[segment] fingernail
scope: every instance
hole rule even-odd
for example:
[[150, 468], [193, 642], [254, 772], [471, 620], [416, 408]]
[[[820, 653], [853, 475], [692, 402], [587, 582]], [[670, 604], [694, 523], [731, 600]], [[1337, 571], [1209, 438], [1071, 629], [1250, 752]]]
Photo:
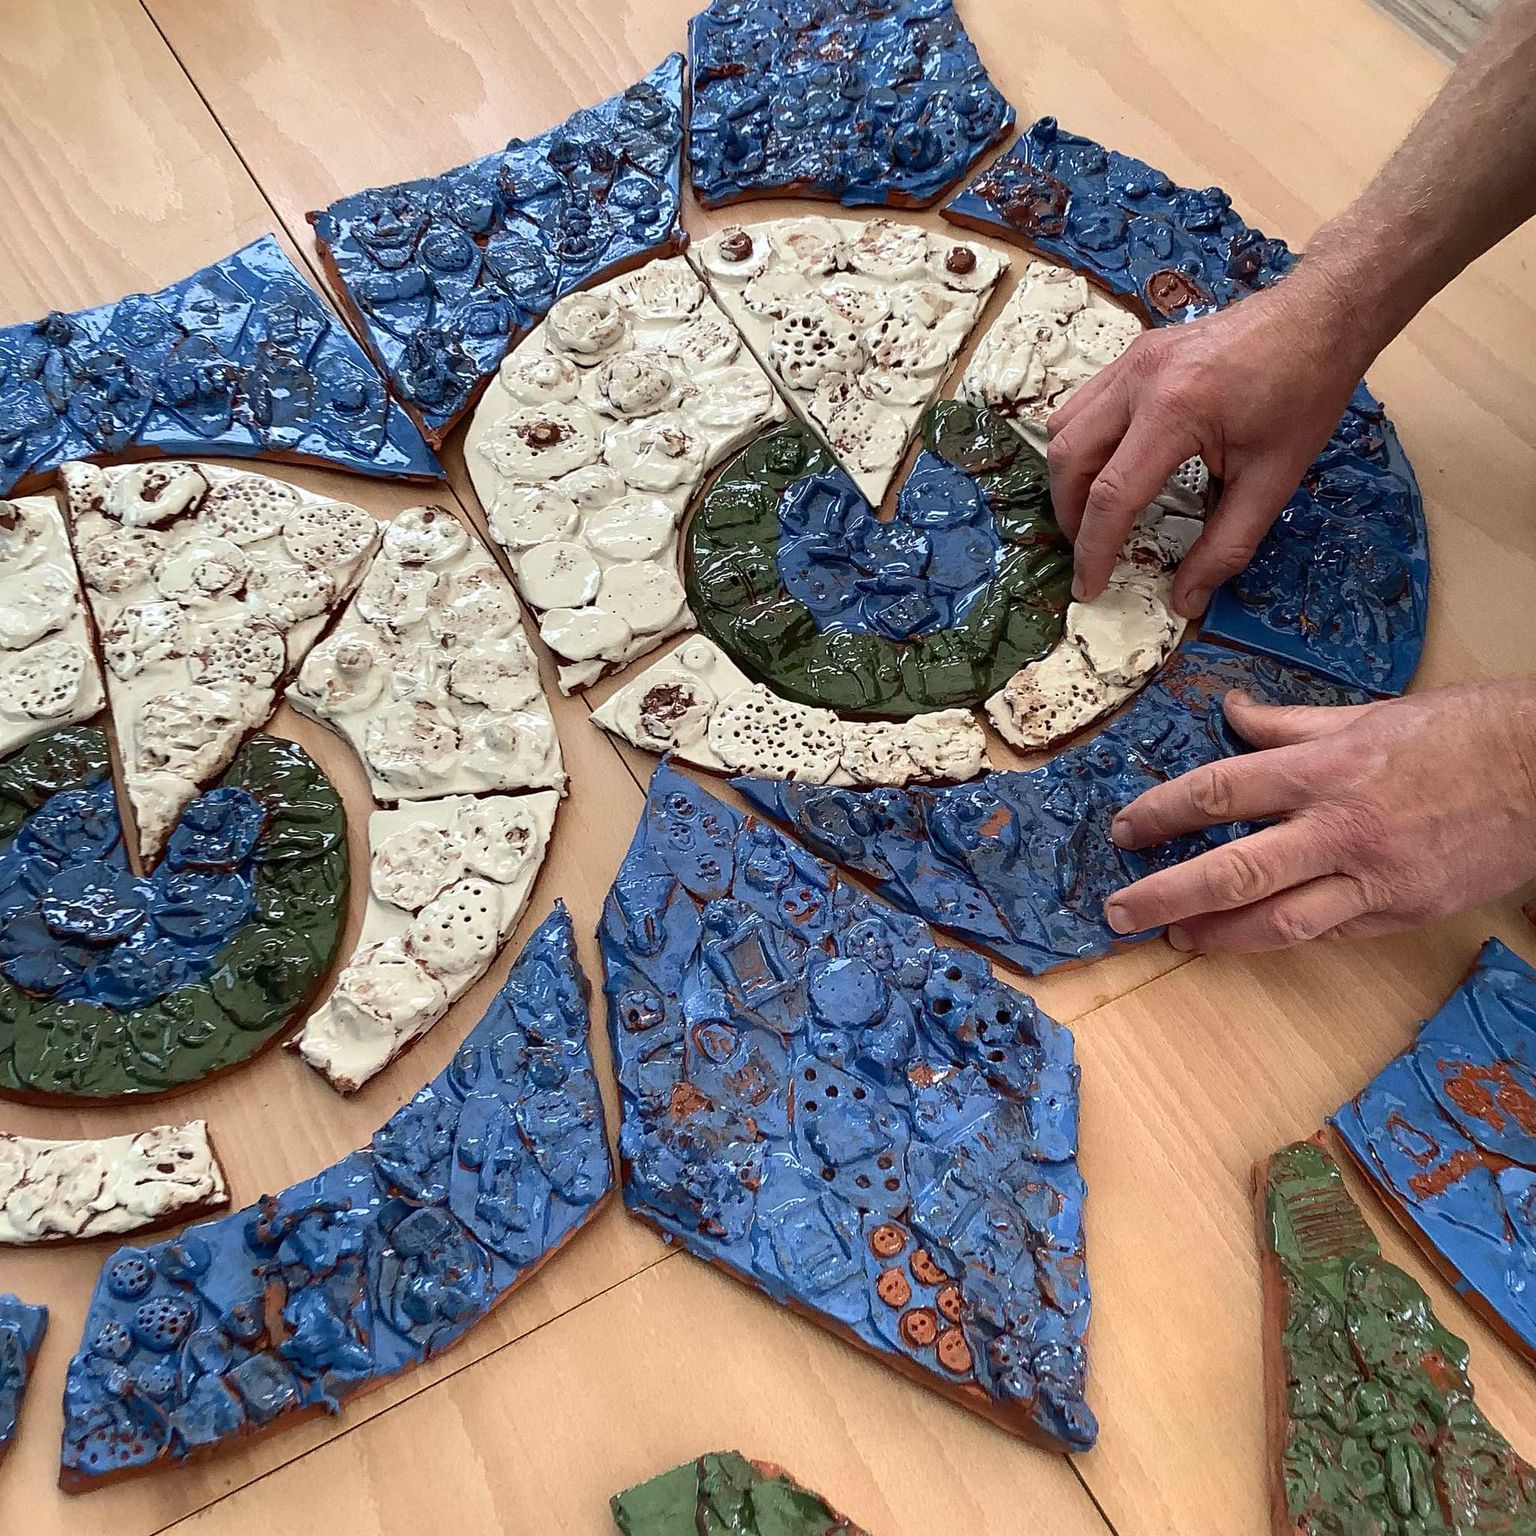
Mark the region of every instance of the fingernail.
[[1126, 848], [1131, 845], [1132, 830], [1129, 820], [1123, 816], [1116, 816], [1112, 822], [1110, 829], [1110, 840], [1117, 847]]
[[1117, 933], [1124, 933], [1130, 931], [1130, 921], [1127, 911], [1119, 902], [1112, 901], [1105, 906], [1105, 917], [1110, 927]]
[[1210, 589], [1201, 587], [1190, 590], [1178, 606], [1183, 617], [1193, 620], [1201, 616], [1211, 596]]
[[1166, 935], [1167, 941], [1171, 947], [1178, 951], [1187, 952], [1193, 949], [1193, 942], [1190, 935], [1183, 926], [1175, 924], [1167, 928]]
[[1086, 582], [1080, 577], [1075, 577], [1072, 586], [1072, 592], [1073, 600], [1080, 601], [1087, 601]]

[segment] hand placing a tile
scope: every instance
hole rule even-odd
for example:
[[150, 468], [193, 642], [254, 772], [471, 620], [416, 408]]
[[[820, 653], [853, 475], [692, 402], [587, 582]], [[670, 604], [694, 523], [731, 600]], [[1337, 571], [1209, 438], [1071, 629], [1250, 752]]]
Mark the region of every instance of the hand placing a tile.
[[1536, 875], [1536, 681], [1454, 686], [1410, 697], [1344, 707], [1271, 707], [1232, 691], [1225, 700], [1228, 723], [1257, 750], [1203, 766], [1149, 790], [1119, 812], [1110, 837], [1120, 848], [1145, 849], [1199, 829], [1235, 823], [1269, 823], [1235, 840], [1125, 887], [1105, 904], [1106, 920], [1119, 933], [1132, 933], [1167, 925], [1169, 942], [1181, 950], [1250, 952], [1282, 948], [1315, 937], [1354, 939], [1426, 925], [1471, 905], [1500, 897]]

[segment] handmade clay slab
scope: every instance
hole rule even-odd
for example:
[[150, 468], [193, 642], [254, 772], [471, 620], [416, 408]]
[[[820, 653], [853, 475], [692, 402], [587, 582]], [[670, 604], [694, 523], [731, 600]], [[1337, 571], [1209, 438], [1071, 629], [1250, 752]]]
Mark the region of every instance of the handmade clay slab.
[[1109, 839], [1114, 814], [1148, 787], [1243, 749], [1223, 721], [1222, 698], [1237, 687], [1263, 702], [1311, 704], [1357, 702], [1362, 698], [1275, 662], [1196, 642], [1180, 648], [1150, 685], [1103, 732], [1030, 771], [996, 771], [970, 784], [936, 788], [852, 789], [740, 779], [732, 781], [755, 806], [792, 828], [812, 849], [861, 873], [895, 904], [994, 952], [1027, 973], [1037, 974], [1097, 957], [1156, 934], [1116, 935], [1103, 919], [1104, 902], [1115, 890], [1147, 874], [1180, 862], [1250, 829], [1244, 824], [1180, 838], [1146, 851], [1119, 850]]
[[1348, 1149], [1411, 1233], [1449, 1274], [1467, 1300], [1527, 1357], [1536, 1360], [1536, 971], [1496, 939], [1488, 940], [1469, 979], [1421, 1029], [1413, 1046], [1389, 1064], [1331, 1120]]
[[107, 671], [107, 686], [128, 803], [137, 822], [137, 849], [145, 864], [157, 860], [177, 819], [198, 792], [227, 768], [244, 740], [272, 714], [280, 690], [359, 579], [379, 539], [379, 525], [368, 512], [269, 477], [214, 465], [165, 462], [105, 469], [77, 461], [61, 466], [72, 536]]
[[768, 823], [731, 811], [663, 762], [655, 773], [641, 824], [607, 901], [600, 931], [623, 1114], [620, 1144], [628, 1208], [692, 1251], [1002, 1427], [1059, 1451], [1089, 1448], [1097, 1426], [1083, 1399], [1089, 1296], [1083, 1249], [1083, 1182], [1076, 1166], [1078, 1081], [1071, 1036], [970, 952], [940, 946], [927, 926], [864, 894]]
[[78, 576], [62, 516], [52, 498], [40, 496], [0, 502], [0, 756], [41, 735], [85, 720], [101, 708], [103, 697], [100, 672], [91, 645]]
[[576, 113], [554, 129], [438, 175], [355, 193], [309, 215], [326, 269], [399, 399], [436, 447], [470, 406], [512, 345], [563, 295], [687, 242], [679, 220], [682, 130], [682, 56], [675, 53], [625, 92]]
[[710, 640], [694, 635], [612, 695], [592, 716], [594, 722], [633, 745], [719, 772], [814, 783], [863, 784], [963, 781], [989, 768], [984, 731], [972, 712], [962, 709], [933, 712], [901, 721], [847, 721], [834, 713], [785, 700], [750, 679]]
[[[1336, 681], [1379, 694], [1401, 693], [1416, 668], [1425, 632], [1429, 567], [1422, 501], [1413, 472], [1381, 407], [1361, 385], [1330, 442], [1244, 572], [1216, 592], [1202, 633], [1308, 667]], [[1268, 238], [1238, 217], [1222, 189], [1179, 187], [1162, 171], [1059, 128], [1054, 118], [1042, 118], [943, 211], [952, 222], [1027, 245], [1071, 265], [1110, 291], [1141, 302], [1153, 323], [1173, 323], [1215, 309], [1280, 280], [1295, 259], [1281, 240]]]
[[19, 1245], [121, 1234], [182, 1221], [228, 1204], [224, 1176], [212, 1148], [206, 1123], [200, 1120], [177, 1126], [163, 1125], [135, 1134], [84, 1140], [50, 1141], [0, 1133], [0, 1244]]
[[108, 1100], [168, 1093], [240, 1064], [278, 1037], [302, 1013], [328, 972], [342, 931], [349, 880], [341, 799], [301, 747], [260, 735], [245, 746], [217, 787], [191, 803], [170, 838], [165, 858], [149, 877], [130, 872], [102, 731], [78, 727], [41, 738], [0, 762], [0, 1095], [41, 1102]]
[[1260, 1163], [1255, 1176], [1264, 1287], [1264, 1335], [1271, 1452], [1271, 1503], [1275, 1536], [1384, 1536], [1388, 1533], [1524, 1536], [1536, 1529], [1536, 1473], [1486, 1419], [1474, 1401], [1467, 1345], [1440, 1325], [1423, 1290], [1410, 1275], [1383, 1259], [1378, 1243], [1344, 1186], [1337, 1166], [1319, 1141], [1295, 1143]]
[[286, 697], [298, 710], [339, 732], [362, 758], [375, 799], [383, 803], [461, 793], [532, 788], [566, 788], [559, 744], [511, 584], [473, 532], [445, 507], [408, 508], [385, 526], [380, 547], [337, 629], [309, 653]]
[[613, 1518], [623, 1536], [697, 1536], [701, 1530], [726, 1536], [867, 1536], [861, 1530], [771, 1462], [751, 1461], [734, 1452], [709, 1453], [611, 1498]]
[[294, 1044], [299, 1053], [341, 1093], [353, 1093], [441, 1019], [455, 1000], [486, 972], [524, 910], [547, 849], [560, 796], [554, 791], [520, 796], [451, 797], [373, 813], [369, 820], [370, 886], [358, 946], [323, 1004], [310, 1016]]
[[399, 1109], [363, 1148], [305, 1182], [150, 1247], [121, 1249], [105, 1263], [66, 1382], [60, 1486], [78, 1493], [125, 1474], [176, 1464], [321, 1410], [338, 1414], [349, 1400], [449, 1348], [591, 1219], [612, 1187], [601, 1102], [588, 1047], [588, 992], [568, 915], [559, 904], [525, 946], [500, 994], [443, 1073]]
[[270, 234], [155, 294], [137, 294], [97, 307], [0, 329], [0, 495], [41, 485], [62, 462], [77, 459], [137, 459], [199, 455], [307, 462], [373, 476], [422, 480], [442, 478], [442, 469], [408, 415], [390, 400], [383, 378], [340, 321], [302, 277]]
[[880, 218], [866, 222], [810, 216], [728, 227], [695, 246], [690, 256], [757, 357], [778, 381], [798, 414], [820, 434], [862, 495], [877, 505], [888, 491], [926, 409], [931, 405], [1008, 262], [982, 245], [953, 240], [913, 225]]
[[569, 693], [693, 625], [677, 566], [677, 527], [705, 477], [729, 454], [788, 413], [769, 379], [683, 258], [656, 260], [625, 276], [556, 302], [543, 322], [503, 363], [474, 415], [465, 443], [465, 459], [492, 533], [509, 552], [522, 598], [539, 614], [540, 636], [560, 660], [560, 687]]
[[924, 205], [934, 200], [1009, 130], [1015, 113], [991, 81], [950, 0], [716, 0], [690, 23], [691, 98], [689, 156], [693, 190], [706, 207], [766, 194], [824, 197], [847, 204]]
[[748, 674], [784, 699], [849, 714], [905, 717], [979, 702], [1052, 648], [1061, 635], [1070, 582], [1070, 548], [1054, 524], [1044, 461], [999, 418], [964, 402], [942, 401], [923, 417], [924, 448], [900, 490], [894, 518], [882, 520], [808, 429], [796, 423], [766, 433], [725, 466], [688, 525], [685, 573], [689, 602], [700, 628]]
[[47, 1327], [48, 1311], [46, 1307], [29, 1305], [10, 1293], [0, 1296], [0, 1461], [4, 1460], [16, 1435], [21, 1405], [35, 1359]]

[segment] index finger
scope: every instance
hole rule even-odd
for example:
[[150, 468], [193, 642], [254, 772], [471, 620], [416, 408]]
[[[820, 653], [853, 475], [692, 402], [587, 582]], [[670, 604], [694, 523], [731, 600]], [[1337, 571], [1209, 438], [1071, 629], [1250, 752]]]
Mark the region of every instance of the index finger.
[[1299, 748], [1283, 747], [1227, 758], [1200, 766], [1145, 791], [1116, 815], [1111, 826], [1111, 840], [1120, 848], [1139, 849], [1163, 843], [1179, 835], [1240, 821], [1268, 820], [1299, 809], [1307, 800], [1309, 786], [1305, 770], [1305, 753]]

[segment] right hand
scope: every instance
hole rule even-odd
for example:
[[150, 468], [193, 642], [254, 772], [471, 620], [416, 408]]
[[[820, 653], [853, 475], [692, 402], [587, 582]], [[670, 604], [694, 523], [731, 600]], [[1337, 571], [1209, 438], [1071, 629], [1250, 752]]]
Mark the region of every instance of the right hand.
[[1152, 503], [1177, 465], [1196, 453], [1223, 483], [1220, 498], [1176, 575], [1173, 604], [1184, 618], [1198, 618], [1215, 588], [1244, 567], [1338, 424], [1368, 358], [1347, 344], [1348, 333], [1319, 273], [1314, 280], [1304, 264], [1281, 282], [1208, 317], [1145, 332], [1122, 356], [1080, 387], [1048, 420], [1051, 491], [1058, 522], [1074, 544], [1074, 598], [1086, 602], [1102, 593], [1136, 517]]

